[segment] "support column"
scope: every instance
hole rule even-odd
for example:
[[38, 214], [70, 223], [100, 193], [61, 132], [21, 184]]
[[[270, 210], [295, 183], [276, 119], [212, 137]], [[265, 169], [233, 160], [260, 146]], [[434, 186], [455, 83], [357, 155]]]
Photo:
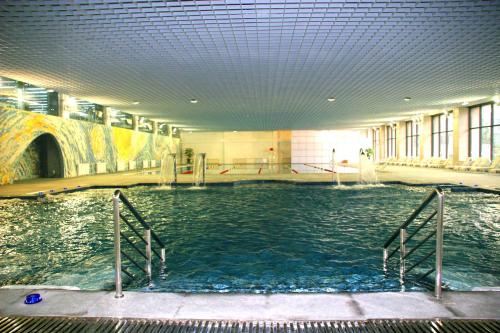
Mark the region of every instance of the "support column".
[[138, 131], [139, 123], [139, 116], [135, 115], [132, 115], [132, 128], [134, 131]]
[[421, 124], [420, 147], [420, 152], [421, 160], [426, 158], [430, 158], [432, 155], [432, 135], [431, 116], [424, 116], [422, 121]]
[[459, 161], [464, 161], [469, 155], [469, 111], [466, 107], [464, 108], [457, 108], [454, 112], [454, 154], [453, 161], [455, 165]]
[[396, 156], [398, 159], [403, 157], [406, 156], [406, 121], [399, 121], [401, 122], [397, 122], [396, 147]]
[[156, 121], [152, 121], [152, 133], [154, 134], [158, 134], [158, 122]]
[[104, 107], [103, 112], [103, 124], [106, 126], [111, 126], [111, 108], [109, 107]]

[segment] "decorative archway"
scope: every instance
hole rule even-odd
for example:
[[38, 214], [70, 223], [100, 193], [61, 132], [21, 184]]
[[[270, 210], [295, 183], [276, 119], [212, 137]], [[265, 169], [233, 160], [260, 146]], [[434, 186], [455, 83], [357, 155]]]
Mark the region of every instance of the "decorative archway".
[[18, 179], [22, 172], [24, 178], [40, 177], [43, 178], [59, 178], [64, 177], [64, 161], [61, 148], [56, 138], [51, 134], [45, 133], [36, 137], [26, 148], [17, 164], [16, 169]]

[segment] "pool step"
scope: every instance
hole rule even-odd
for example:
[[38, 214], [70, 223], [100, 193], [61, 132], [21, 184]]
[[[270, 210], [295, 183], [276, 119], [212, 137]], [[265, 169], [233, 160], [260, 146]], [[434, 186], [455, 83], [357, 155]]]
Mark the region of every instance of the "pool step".
[[300, 322], [248, 322], [226, 321], [204, 321], [200, 320], [180, 321], [145, 319], [88, 318], [76, 317], [26, 317], [9, 316], [0, 318], [0, 332], [6, 333], [11, 332], [126, 332], [157, 332], [208, 333], [328, 333], [343, 332], [356, 333], [361, 332], [368, 333], [373, 332], [394, 333], [406, 332], [410, 333], [415, 332], [489, 332], [500, 332], [500, 320], [469, 320], [447, 319], [419, 320], [392, 320], [334, 321]]

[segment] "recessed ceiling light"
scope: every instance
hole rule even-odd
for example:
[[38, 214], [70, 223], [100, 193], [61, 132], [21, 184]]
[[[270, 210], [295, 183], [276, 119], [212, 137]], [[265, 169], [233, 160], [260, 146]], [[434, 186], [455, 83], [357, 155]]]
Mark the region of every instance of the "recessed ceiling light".
[[405, 101], [407, 102], [411, 100], [411, 97], [405, 97], [404, 100]]
[[53, 89], [49, 89], [48, 88], [47, 92], [51, 93], [55, 91]]
[[233, 133], [239, 132], [235, 130], [234, 129]]
[[131, 104], [136, 105], [140, 104], [140, 102], [139, 101], [135, 101]]
[[190, 103], [194, 104], [198, 103], [198, 100], [196, 99], [192, 99], [191, 98]]
[[336, 98], [335, 97], [331, 97], [327, 99], [329, 102], [332, 102], [336, 100]]

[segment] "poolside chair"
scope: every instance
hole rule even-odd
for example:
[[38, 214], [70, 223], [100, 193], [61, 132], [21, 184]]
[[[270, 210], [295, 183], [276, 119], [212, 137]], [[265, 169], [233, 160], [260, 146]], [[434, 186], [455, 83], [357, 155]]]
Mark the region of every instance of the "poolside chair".
[[454, 170], [460, 171], [464, 171], [469, 170], [472, 165], [474, 162], [474, 160], [472, 158], [468, 157], [467, 159], [462, 162], [457, 166], [454, 167]]
[[423, 159], [419, 162], [417, 166], [420, 167], [426, 167], [429, 162], [430, 159], [429, 158], [425, 158]]
[[493, 161], [487, 171], [491, 173], [500, 173], [500, 156], [497, 156]]
[[443, 166], [441, 167], [448, 169], [453, 169], [454, 167], [453, 158], [448, 158], [445, 162]]
[[491, 162], [489, 159], [485, 158], [478, 158], [471, 166], [470, 171], [486, 171], [491, 166]]

